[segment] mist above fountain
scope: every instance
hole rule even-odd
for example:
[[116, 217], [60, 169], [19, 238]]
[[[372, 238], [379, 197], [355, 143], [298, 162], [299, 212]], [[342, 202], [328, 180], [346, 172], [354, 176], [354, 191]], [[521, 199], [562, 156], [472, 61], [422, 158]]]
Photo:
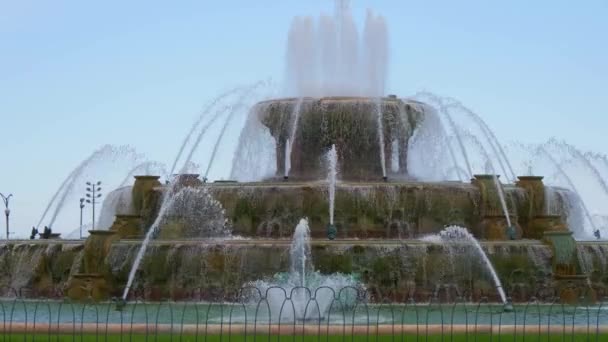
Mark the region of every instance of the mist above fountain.
[[384, 18], [368, 10], [363, 30], [358, 29], [350, 8], [348, 1], [335, 1], [335, 12], [333, 16], [322, 14], [316, 19], [312, 17], [297, 17], [293, 19], [288, 36], [286, 56], [286, 93], [298, 97], [310, 96], [314, 97], [331, 96], [360, 96], [379, 97], [384, 95], [388, 72], [388, 30]]

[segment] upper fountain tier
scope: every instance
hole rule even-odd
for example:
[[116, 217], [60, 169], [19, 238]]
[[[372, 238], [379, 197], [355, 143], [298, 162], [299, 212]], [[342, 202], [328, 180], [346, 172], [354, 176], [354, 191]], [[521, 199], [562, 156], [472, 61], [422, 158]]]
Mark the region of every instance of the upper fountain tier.
[[[407, 156], [409, 140], [422, 119], [427, 106], [419, 102], [400, 99], [393, 95], [382, 98], [356, 97], [290, 98], [268, 100], [256, 104], [252, 113], [258, 117], [259, 121], [269, 129], [275, 143], [277, 177], [288, 175], [290, 179], [307, 180], [323, 179], [327, 175], [322, 156], [335, 144], [338, 151], [341, 179], [362, 181], [379, 180], [383, 178], [382, 163], [385, 163], [388, 175], [393, 178], [407, 178]], [[382, 158], [380, 136], [384, 142], [384, 161]], [[379, 125], [378, 114], [382, 120], [382, 130], [377, 129]], [[290, 155], [289, 162], [286, 166], [285, 158]], [[290, 150], [287, 141], [292, 145]], [[287, 166], [288, 172], [284, 173]]]

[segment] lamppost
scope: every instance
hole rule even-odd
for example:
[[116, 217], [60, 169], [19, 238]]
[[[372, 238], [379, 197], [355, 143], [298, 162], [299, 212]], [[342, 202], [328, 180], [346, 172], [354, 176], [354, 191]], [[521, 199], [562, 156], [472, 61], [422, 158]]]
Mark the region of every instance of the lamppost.
[[0, 197], [1, 197], [4, 203], [5, 207], [4, 214], [5, 212], [6, 222], [6, 238], [8, 241], [10, 232], [9, 229], [9, 214], [10, 216], [9, 202], [10, 198], [14, 195], [10, 194], [7, 196], [3, 195], [5, 194], [0, 193]]
[[103, 195], [99, 193], [98, 192], [102, 190], [100, 186], [101, 182], [99, 181], [95, 183], [91, 182], [87, 182], [86, 184], [88, 187], [86, 188], [87, 192], [86, 197], [88, 198], [85, 203], [89, 203], [92, 204], [92, 230], [95, 230], [95, 209], [96, 199], [101, 197]]
[[84, 201], [85, 203], [85, 199], [84, 198], [80, 198], [80, 206], [79, 204], [80, 212], [80, 239], [82, 239], [82, 235], [83, 217], [83, 210], [85, 206]]

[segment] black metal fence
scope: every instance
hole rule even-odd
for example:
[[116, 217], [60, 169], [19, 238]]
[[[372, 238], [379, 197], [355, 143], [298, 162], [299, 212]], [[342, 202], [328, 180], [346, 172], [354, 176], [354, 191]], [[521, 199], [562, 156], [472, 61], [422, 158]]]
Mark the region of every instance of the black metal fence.
[[522, 303], [492, 303], [485, 299], [475, 302], [458, 298], [448, 304], [435, 296], [423, 302], [409, 300], [397, 302], [371, 295], [362, 289], [347, 287], [336, 290], [330, 287], [310, 288], [269, 286], [269, 287], [243, 287], [234, 300], [227, 301], [221, 294], [211, 301], [152, 301], [142, 296], [126, 302], [117, 299], [103, 302], [31, 298], [25, 290], [8, 292], [0, 301], [0, 329], [2, 341], [43, 339], [51, 341], [99, 339], [128, 341], [141, 340], [204, 340], [216, 338], [220, 341], [261, 340], [291, 338], [324, 340], [352, 338], [352, 339], [406, 341], [608, 341], [608, 299], [591, 302], [587, 299], [566, 303], [558, 299], [540, 302], [534, 298]]

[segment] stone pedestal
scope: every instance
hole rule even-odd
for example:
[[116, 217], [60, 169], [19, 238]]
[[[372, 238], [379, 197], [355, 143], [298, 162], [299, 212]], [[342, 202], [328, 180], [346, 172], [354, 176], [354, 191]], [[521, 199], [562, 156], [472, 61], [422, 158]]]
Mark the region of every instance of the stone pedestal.
[[110, 228], [110, 231], [115, 231], [118, 235], [120, 239], [127, 239], [142, 238], [144, 234], [141, 217], [140, 215], [117, 215], [113, 224]]
[[112, 276], [110, 268], [106, 262], [106, 258], [109, 254], [111, 249], [112, 243], [116, 241], [119, 237], [116, 231], [96, 230], [90, 230], [90, 235], [87, 239], [84, 246], [81, 272], [74, 275], [68, 282], [68, 296], [73, 299], [80, 300], [91, 298], [95, 300], [107, 299], [112, 287]]
[[[478, 187], [480, 192], [480, 199], [479, 208], [480, 216], [485, 217], [504, 215], [501, 204], [499, 195], [495, 184], [494, 175], [484, 174], [480, 175], [474, 175], [474, 178], [471, 180], [472, 184]], [[499, 178], [498, 174], [496, 177]]]
[[136, 180], [132, 189], [132, 202], [135, 215], [141, 215], [143, 227], [149, 227], [152, 223], [157, 215], [158, 207], [162, 198], [162, 191], [158, 190], [161, 186], [159, 180], [160, 176], [135, 176]]
[[528, 217], [532, 217], [545, 214], [546, 213], [545, 202], [545, 191], [543, 181], [542, 182], [543, 176], [519, 176], [515, 185], [526, 190], [528, 197], [527, 201], [524, 203], [526, 207], [528, 213]]
[[148, 194], [151, 193], [154, 188], [162, 186], [159, 180], [160, 176], [135, 176], [135, 182], [132, 189], [132, 202], [134, 210], [136, 214], [140, 214], [143, 209], [149, 206], [149, 201]]
[[89, 230], [90, 235], [85, 242], [83, 261], [83, 266], [84, 272], [89, 274], [94, 273], [103, 273], [107, 270], [104, 261], [110, 250], [112, 243], [116, 241], [119, 237], [115, 231], [103, 230]]
[[518, 211], [520, 215], [519, 220], [524, 228], [524, 238], [537, 239], [542, 238], [542, 231], [539, 236], [538, 231], [534, 231], [541, 222], [536, 222], [534, 227], [531, 228], [532, 231], [528, 232], [529, 228], [528, 226], [536, 217], [544, 215], [548, 212], [545, 206], [545, 188], [542, 181], [543, 177], [539, 176], [519, 176], [516, 186], [525, 190], [525, 196], [522, 201], [518, 204]]
[[523, 237], [527, 239], [532, 239], [539, 240], [543, 239], [545, 232], [568, 232], [568, 229], [566, 225], [562, 220], [562, 217], [558, 215], [543, 215], [534, 217], [529, 221], [528, 221], [526, 229], [524, 229], [523, 233]]
[[[480, 195], [480, 201], [478, 208], [481, 220], [477, 228], [473, 233], [477, 238], [491, 240], [508, 240], [512, 238], [521, 240], [522, 232], [518, 224], [517, 216], [514, 213], [513, 208], [509, 208], [507, 202], [507, 210], [511, 223], [511, 227], [509, 227], [501, 202], [494, 175], [484, 174], [480, 175], [475, 175], [471, 182], [479, 189]], [[498, 182], [498, 186], [502, 189], [502, 185]], [[497, 179], [501, 176], [496, 175]]]
[[587, 300], [591, 301], [595, 299], [590, 287], [588, 276], [583, 274], [578, 260], [576, 242], [572, 236], [572, 232], [568, 231], [548, 231], [543, 234], [543, 240], [551, 246], [553, 254], [552, 262], [554, 277], [557, 287], [558, 295], [563, 302], [572, 303], [578, 303], [583, 296]]
[[548, 231], [543, 233], [543, 238], [546, 243], [550, 245], [553, 251], [553, 258], [552, 262], [554, 270], [554, 274], [557, 276], [571, 276], [580, 274], [580, 266], [579, 266], [576, 252], [576, 242], [572, 236], [572, 232], [568, 231]]

